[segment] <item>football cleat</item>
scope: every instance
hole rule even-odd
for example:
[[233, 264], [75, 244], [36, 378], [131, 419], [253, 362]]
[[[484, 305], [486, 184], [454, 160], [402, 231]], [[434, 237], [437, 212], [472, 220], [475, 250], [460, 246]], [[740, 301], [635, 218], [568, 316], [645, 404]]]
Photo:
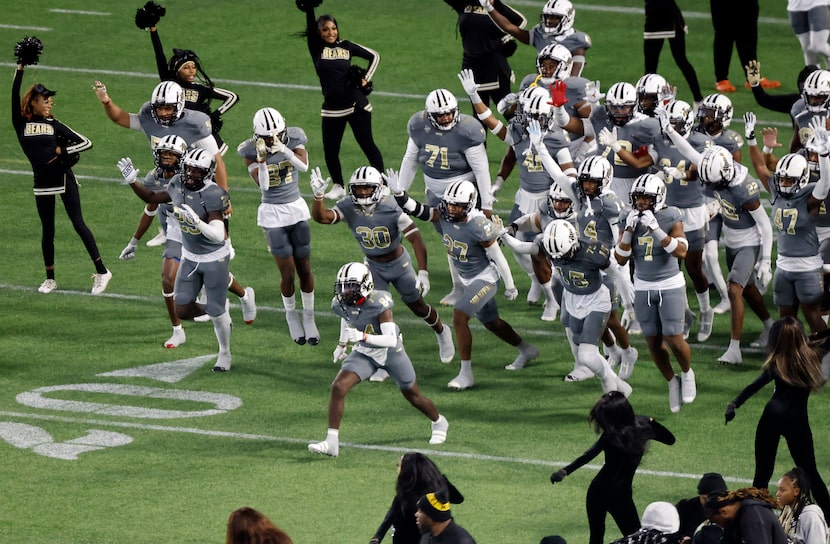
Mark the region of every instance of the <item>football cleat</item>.
[[38, 292], [44, 294], [48, 294], [57, 289], [57, 285], [55, 279], [46, 279], [38, 288]]
[[93, 274], [93, 286], [91, 292], [94, 295], [102, 294], [106, 290], [107, 286], [113, 275], [108, 269], [104, 274]]
[[463, 290], [460, 288], [453, 287], [452, 291], [442, 298], [438, 303], [445, 306], [454, 306], [460, 297], [463, 293]]
[[429, 443], [433, 445], [442, 444], [446, 441], [447, 433], [449, 425], [447, 419], [440, 414], [438, 420], [431, 423], [431, 436]]
[[231, 364], [231, 356], [230, 352], [222, 352], [220, 351], [218, 355], [217, 360], [214, 365], [212, 369], [213, 372], [226, 372], [230, 370]]
[[680, 378], [676, 375], [668, 382], [669, 394], [669, 402], [670, 410], [673, 414], [679, 412], [682, 406]]
[[455, 349], [451, 329], [444, 323], [442, 333], [436, 333], [439, 349], [439, 358], [442, 363], [447, 363], [451, 362], [455, 354]]
[[688, 372], [681, 372], [680, 378], [681, 388], [681, 396], [682, 402], [687, 404], [693, 402], [696, 397], [696, 384], [694, 371], [690, 368]]
[[251, 287], [246, 287], [245, 290], [247, 301], [240, 298], [240, 302], [242, 307], [243, 319], [246, 324], [252, 324], [256, 318], [257, 312], [254, 289]]
[[765, 327], [761, 334], [753, 341], [750, 343], [750, 347], [759, 348], [766, 348], [769, 340], [769, 328]]
[[459, 372], [461, 373], [448, 383], [448, 388], [459, 391], [467, 389], [473, 387], [474, 383], [474, 379], [472, 373], [467, 374], [463, 372]]
[[519, 353], [512, 363], [505, 366], [505, 370], [520, 370], [524, 368], [529, 361], [538, 357], [540, 353], [538, 349], [531, 344], [529, 348], [526, 352], [520, 351]]
[[330, 190], [323, 196], [328, 199], [338, 201], [347, 196], [346, 190], [343, 186], [338, 184], [334, 184], [331, 190]]
[[298, 314], [297, 310], [286, 310], [286, 318], [289, 328], [289, 332], [294, 342], [300, 345], [304, 345], [306, 341], [305, 333]]
[[318, 345], [320, 340], [320, 335], [315, 322], [313, 310], [303, 310], [302, 317], [302, 325], [308, 344], [314, 346]]
[[186, 336], [185, 332], [183, 328], [174, 328], [172, 336], [163, 344], [165, 348], [175, 348], [182, 344], [186, 343]]
[[713, 308], [714, 313], [718, 315], [722, 315], [731, 310], [731, 305], [728, 299], [724, 299], [715, 306]]
[[384, 368], [379, 368], [370, 376], [369, 381], [374, 382], [382, 382], [389, 378], [389, 374]]
[[722, 363], [727, 364], [737, 365], [742, 363], [742, 355], [739, 349], [734, 349], [730, 348], [718, 358], [718, 362]]
[[701, 311], [700, 316], [700, 324], [697, 336], [697, 342], [705, 342], [710, 336], [712, 332], [713, 321], [715, 310], [712, 308], [706, 311]]
[[619, 373], [619, 377], [627, 381], [631, 376], [638, 357], [638, 350], [631, 345], [628, 349], [622, 350], [620, 368]]
[[339, 443], [331, 443], [327, 441], [320, 442], [308, 444], [308, 450], [313, 453], [322, 454], [334, 457], [337, 457], [339, 452]]

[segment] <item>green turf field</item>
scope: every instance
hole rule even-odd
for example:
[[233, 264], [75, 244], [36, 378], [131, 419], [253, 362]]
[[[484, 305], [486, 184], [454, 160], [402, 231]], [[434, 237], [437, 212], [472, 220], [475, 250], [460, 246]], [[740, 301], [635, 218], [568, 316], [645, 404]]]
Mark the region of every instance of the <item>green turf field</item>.
[[[317, 318], [323, 338], [320, 346], [296, 346], [289, 337], [278, 293], [278, 272], [255, 222], [259, 193], [233, 149], [226, 156], [234, 209], [230, 227], [237, 255], [230, 268], [243, 284], [256, 288], [259, 315], [254, 325], [244, 325], [238, 303], [233, 305], [233, 371], [220, 375], [209, 372], [217, 344], [210, 324], [186, 323], [187, 343], [172, 351], [160, 347], [171, 331], [160, 295], [160, 249], [140, 245], [134, 261], [117, 260], [133, 232], [143, 204], [118, 182], [117, 159], [129, 155], [143, 172], [153, 165], [143, 136], [110, 123], [90, 88], [94, 79], [104, 80], [115, 103], [135, 113], [157, 82], [149, 37], [133, 25], [133, 14], [142, 2], [34, 1], [4, 5], [0, 19], [0, 65], [12, 82], [14, 43], [25, 35], [38, 35], [46, 46], [40, 65], [28, 69], [23, 88], [38, 80], [58, 91], [54, 115], [94, 141], [77, 166], [85, 217], [114, 276], [104, 297], [90, 297], [92, 266], [59, 205], [56, 247], [58, 292], [44, 296], [35, 291], [43, 279], [39, 226], [31, 190], [31, 170], [12, 133], [7, 108], [0, 108], [0, 214], [5, 224], [0, 251], [0, 445], [4, 466], [0, 499], [0, 543], [222, 543], [228, 513], [244, 504], [261, 510], [299, 542], [360, 543], [370, 539], [394, 495], [395, 465], [401, 452], [418, 448], [432, 456], [468, 500], [453, 509], [457, 519], [483, 544], [536, 543], [546, 534], [560, 534], [577, 544], [588, 540], [583, 496], [602, 459], [551, 487], [548, 475], [584, 451], [596, 439], [585, 418], [601, 391], [597, 380], [565, 385], [560, 378], [572, 367], [562, 325], [540, 322], [541, 308], [525, 304], [528, 280], [509, 256], [521, 295], [515, 303], [498, 298], [503, 317], [544, 353], [521, 373], [502, 370], [516, 353], [478, 326], [474, 329], [475, 389], [455, 394], [446, 388], [459, 363], [440, 364], [433, 333], [399, 304], [395, 310], [422, 389], [451, 421], [447, 444], [429, 449], [429, 422], [406, 403], [391, 382], [361, 384], [348, 396], [338, 459], [311, 455], [305, 443], [325, 438], [328, 386], [337, 369], [330, 361], [339, 326], [328, 310], [335, 271], [345, 262], [363, 258], [346, 227], [312, 225]], [[250, 135], [252, 114], [264, 105], [278, 108], [292, 125], [305, 128], [311, 165], [323, 167], [319, 111], [321, 94], [304, 41], [291, 36], [305, 25], [292, 0], [234, 2], [170, 0], [159, 30], [165, 47], [196, 49], [216, 84], [237, 91], [241, 102], [225, 116], [223, 135], [232, 148]], [[634, 483], [639, 511], [653, 500], [675, 500], [693, 495], [700, 474], [720, 470], [734, 487], [746, 485], [752, 478], [754, 427], [770, 387], [746, 404], [728, 428], [722, 423], [725, 404], [759, 372], [761, 353], [747, 349], [742, 367], [726, 368], [714, 362], [728, 342], [728, 316], [718, 316], [709, 343], [692, 345], [699, 395], [676, 416], [669, 413], [666, 385], [648, 358], [642, 338], [633, 339], [642, 356], [631, 380], [635, 410], [658, 418], [678, 436], [676, 446], [653, 445]], [[373, 94], [375, 137], [389, 166], [398, 167], [406, 142], [405, 122], [432, 88], [446, 87], [463, 97], [456, 75], [462, 53], [453, 13], [439, 0], [394, 3], [387, 0], [326, 0], [322, 8], [337, 16], [342, 36], [378, 50], [382, 56]], [[618, 80], [635, 81], [642, 73], [642, 3], [618, 0], [577, 3], [576, 27], [594, 38], [584, 75], [607, 86]], [[782, 92], [793, 92], [803, 58], [781, 2], [763, 0], [759, 50], [763, 74], [783, 82]], [[706, 94], [712, 90], [711, 29], [706, 0], [680, 1], [689, 25], [688, 51]], [[430, 226], [421, 229], [429, 247], [433, 305], [451, 288], [440, 241]], [[826, 394], [817, 394], [811, 406], [819, 467], [827, 474], [830, 448]], [[510, 61], [518, 77], [536, 70], [533, 49], [522, 45]], [[692, 98], [665, 48], [659, 69], [689, 102]], [[348, 173], [364, 160], [349, 133], [341, 153]], [[732, 97], [738, 118], [755, 103], [743, 86]], [[535, 24], [542, 0], [512, 2]], [[760, 127], [772, 122], [786, 131], [787, 117], [757, 110]], [[747, 314], [745, 345], [760, 332], [760, 322]], [[488, 147], [493, 173], [505, 147], [493, 140]], [[784, 446], [775, 473], [790, 469], [792, 462]], [[507, 213], [513, 178], [496, 207]], [[731, 82], [742, 83], [738, 57], [734, 57]], [[620, 536], [609, 518], [607, 541]]]

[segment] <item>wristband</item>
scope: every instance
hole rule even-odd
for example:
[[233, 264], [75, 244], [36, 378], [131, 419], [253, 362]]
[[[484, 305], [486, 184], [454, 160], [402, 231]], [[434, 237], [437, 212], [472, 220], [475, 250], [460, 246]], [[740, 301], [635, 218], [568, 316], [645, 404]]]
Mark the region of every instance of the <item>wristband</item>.
[[632, 252], [632, 250], [631, 249], [625, 250], [622, 249], [618, 246], [615, 247], [615, 252], [621, 257], [625, 258], [630, 256]]
[[[625, 244], [630, 245], [632, 240], [633, 235], [632, 231], [625, 229], [622, 234], [620, 242]], [[629, 253], [630, 255], [630, 251], [629, 249]]]
[[144, 211], [143, 213], [148, 216], [152, 217], [156, 216], [158, 212], [158, 208], [151, 210], [148, 209], [148, 206], [145, 205]]
[[766, 145], [764, 145], [762, 149], [763, 153], [766, 154], [772, 154], [772, 148], [771, 148]]
[[669, 235], [659, 227], [658, 228], [653, 230], [652, 233], [657, 240], [661, 242]]
[[479, 120], [483, 120], [491, 116], [492, 112], [488, 107], [484, 112], [478, 113], [477, 116]]
[[746, 141], [748, 145], [748, 146], [753, 147], [757, 146], [757, 141], [754, 136], [753, 138], [747, 138]]
[[670, 242], [663, 248], [666, 252], [671, 254], [675, 250], [676, 250], [679, 244], [678, 240], [676, 238], [672, 238]]
[[500, 121], [498, 121], [496, 126], [490, 129], [490, 132], [494, 135], [498, 136], [498, 134], [504, 127], [503, 123]]
[[485, 6], [487, 13], [491, 13], [495, 9], [493, 5], [489, 3]]

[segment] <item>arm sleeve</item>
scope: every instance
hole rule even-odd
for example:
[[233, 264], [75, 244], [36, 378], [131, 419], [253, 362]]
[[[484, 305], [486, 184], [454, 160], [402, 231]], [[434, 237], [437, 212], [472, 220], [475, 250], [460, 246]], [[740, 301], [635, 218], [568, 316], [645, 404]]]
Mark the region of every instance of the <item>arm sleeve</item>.
[[166, 56], [159, 36], [157, 31], [151, 31], [150, 35], [158, 71], [159, 77], [162, 81], [175, 79], [175, 74], [170, 73]]
[[347, 344], [349, 340], [349, 332], [350, 326], [345, 319], [341, 318], [340, 322], [340, 326], [339, 343], [343, 345]]
[[58, 123], [60, 139], [65, 145], [65, 152], [69, 154], [77, 153], [88, 150], [92, 148], [92, 143], [88, 138], [72, 129], [63, 123]]
[[197, 226], [203, 235], [212, 241], [219, 243], [223, 241], [225, 237], [225, 226], [223, 220], [215, 219], [208, 223], [203, 221]]
[[509, 265], [502, 252], [500, 247], [496, 242], [485, 248], [488, 258], [495, 264], [504, 283], [506, 289], [510, 290], [515, 289], [515, 285]]
[[756, 101], [760, 106], [773, 111], [789, 114], [794, 103], [802, 96], [796, 93], [776, 96], [770, 95], [765, 91], [761, 85], [752, 88], [753, 95]]
[[290, 163], [301, 172], [307, 172], [309, 167], [308, 163], [304, 163], [294, 152], [294, 151], [286, 147], [283, 151], [287, 158]]
[[21, 129], [25, 122], [25, 120], [21, 112], [21, 101], [20, 94], [24, 72], [23, 70], [16, 70], [12, 86], [11, 97], [11, 115], [12, 123], [16, 131]]
[[211, 98], [223, 101], [215, 111], [222, 115], [234, 106], [238, 102], [239, 98], [235, 92], [223, 88], [213, 87]]
[[759, 376], [739, 393], [732, 402], [735, 404], [736, 408], [740, 407], [751, 397], [760, 390], [772, 380], [772, 376], [766, 372], [762, 372]]
[[523, 254], [538, 255], [539, 251], [539, 248], [537, 244], [533, 242], [522, 241], [508, 234], [502, 237], [501, 239], [504, 243], [507, 246], [516, 253]]
[[814, 188], [812, 194], [816, 199], [822, 201], [827, 197], [830, 190], [830, 157], [825, 157], [819, 156], [820, 173], [820, 177], [818, 182]]
[[417, 144], [409, 137], [405, 153], [403, 157], [399, 171], [399, 181], [400, 187], [406, 191], [408, 191], [413, 182], [418, 165], [417, 161], [418, 151], [419, 150]]
[[675, 443], [676, 439], [672, 432], [652, 418], [649, 423], [653, 433], [653, 440], [669, 445], [673, 445]]
[[492, 210], [493, 206], [492, 195], [492, 184], [489, 169], [489, 165], [485, 145], [482, 143], [466, 149], [465, 155], [474, 173], [481, 200], [481, 208], [484, 210]]
[[364, 78], [367, 82], [370, 81], [376, 70], [380, 60], [380, 56], [379, 53], [365, 46], [352, 42], [355, 49], [354, 54], [359, 57], [370, 61], [366, 71]]
[[680, 153], [695, 164], [699, 166], [702, 158], [702, 154], [695, 150], [684, 137], [672, 129], [668, 131], [668, 135]]
[[542, 144], [541, 149], [535, 148], [545, 170], [564, 192], [575, 201], [577, 200], [572, 188], [572, 179], [563, 173], [561, 169], [551, 156], [547, 147]]
[[601, 452], [603, 448], [601, 443], [602, 439], [601, 439], [596, 442], [587, 450], [570, 464], [563, 468], [567, 474], [571, 474], [576, 470], [583, 466], [598, 456]]
[[390, 321], [381, 323], [380, 326], [381, 334], [364, 334], [364, 343], [369, 346], [383, 348], [394, 348], [398, 342], [398, 330], [394, 322]]
[[754, 210], [751, 210], [750, 213], [754, 219], [761, 235], [761, 259], [771, 259], [773, 236], [771, 223], [766, 211], [762, 204]]

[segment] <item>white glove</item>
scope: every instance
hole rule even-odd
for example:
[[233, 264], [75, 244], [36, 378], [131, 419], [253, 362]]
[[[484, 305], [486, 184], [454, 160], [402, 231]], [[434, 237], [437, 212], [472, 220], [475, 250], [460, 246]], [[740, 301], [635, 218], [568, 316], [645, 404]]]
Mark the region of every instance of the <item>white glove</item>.
[[515, 93], [508, 93], [505, 97], [500, 100], [497, 105], [497, 110], [500, 114], [504, 115], [510, 110], [515, 107], [518, 101], [518, 95]]
[[826, 123], [827, 119], [826, 117], [817, 115], [812, 117], [809, 122], [809, 127], [814, 134], [818, 132], [826, 132]]
[[200, 217], [196, 213], [190, 206], [183, 203], [181, 207], [177, 207], [174, 211], [178, 209], [183, 219], [187, 222], [195, 226], [197, 226], [202, 222]]
[[600, 100], [606, 95], [600, 92], [600, 80], [594, 81], [588, 81], [585, 86], [585, 100], [591, 104], [592, 106], [598, 104]]
[[[816, 153], [822, 156], [826, 156], [830, 150], [828, 150], [828, 144], [827, 140], [828, 136], [826, 129], [817, 129], [819, 130], [814, 130], [811, 136], [805, 144], [804, 148], [811, 152]], [[810, 122], [816, 121], [814, 117]]]
[[257, 162], [262, 163], [266, 161], [268, 153], [267, 147], [263, 138], [257, 137], [255, 142]]
[[499, 215], [493, 214], [490, 219], [494, 225], [494, 229], [499, 236], [500, 236], [508, 231], [504, 226], [503, 220]]
[[131, 241], [122, 251], [119, 257], [120, 260], [128, 260], [134, 258], [136, 255], [136, 246]]
[[364, 340], [364, 332], [350, 326], [347, 331], [348, 333], [348, 341], [352, 343], [356, 343], [360, 342]]
[[475, 81], [474, 75], [472, 69], [464, 69], [457, 75], [460, 81], [465, 92], [470, 96], [478, 95], [478, 91], [479, 85]]
[[538, 149], [539, 147], [543, 145], [543, 136], [541, 128], [539, 121], [535, 119], [531, 119], [528, 123], [527, 129], [532, 145]]
[[603, 127], [598, 136], [598, 140], [600, 144], [611, 148], [617, 154], [622, 148], [622, 147], [617, 140], [617, 136], [616, 127], [614, 127], [613, 131], [609, 131], [607, 127]]
[[757, 120], [755, 114], [752, 112], [746, 112], [744, 115], [744, 134], [747, 139], [751, 139], [755, 138], [755, 128]]
[[664, 173], [667, 177], [673, 178], [677, 180], [685, 180], [685, 172], [675, 167], [670, 166], [666, 166], [662, 168]]
[[346, 358], [347, 354], [347, 346], [338, 344], [334, 350], [332, 355], [333, 357], [333, 363], [337, 364], [338, 363]]
[[121, 172], [123, 179], [121, 183], [124, 184], [131, 184], [135, 182], [139, 171], [134, 166], [130, 157], [118, 159], [117, 166]]
[[772, 278], [771, 262], [769, 258], [762, 258], [755, 264], [756, 285], [761, 292], [765, 292]]
[[640, 223], [649, 230], [654, 231], [660, 228], [657, 220], [654, 214], [651, 210], [647, 210], [642, 212], [640, 219]]
[[515, 288], [509, 289], [505, 289], [504, 294], [504, 296], [507, 300], [512, 301], [516, 300], [518, 296], [518, 289], [514, 287]]
[[385, 180], [389, 188], [393, 195], [402, 195], [405, 191], [400, 185], [399, 177], [399, 173], [395, 170], [391, 168], [388, 168], [385, 174], [381, 174], [383, 179]]
[[485, 8], [488, 13], [494, 10], [494, 8], [492, 4], [491, 5], [491, 0], [479, 0], [480, 5]]
[[271, 147], [271, 153], [281, 153], [285, 151], [286, 147], [284, 143], [278, 138], [274, 136], [273, 140], [273, 144], [269, 147]]
[[630, 228], [633, 232], [636, 228], [636, 227], [640, 222], [640, 212], [637, 210], [631, 210], [628, 215], [625, 222], [625, 228]]
[[657, 118], [663, 133], [668, 135], [668, 134], [675, 129], [671, 125], [670, 118], [667, 109], [663, 105], [659, 105], [659, 106], [655, 108], [655, 117]]
[[429, 275], [427, 270], [418, 270], [417, 274], [416, 285], [416, 289], [418, 289], [422, 296], [422, 297], [426, 297], [430, 290], [430, 286]]
[[623, 314], [620, 319], [622, 328], [628, 329], [629, 327], [635, 319], [635, 316], [633, 308], [624, 309]]
[[322, 198], [325, 194], [328, 186], [331, 180], [330, 178], [323, 178], [319, 167], [315, 167], [311, 172], [310, 179], [310, 184], [315, 198]]
[[491, 196], [493, 201], [497, 201], [496, 197], [497, 193], [501, 190], [505, 179], [501, 176], [497, 176], [494, 181], [491, 185]]

